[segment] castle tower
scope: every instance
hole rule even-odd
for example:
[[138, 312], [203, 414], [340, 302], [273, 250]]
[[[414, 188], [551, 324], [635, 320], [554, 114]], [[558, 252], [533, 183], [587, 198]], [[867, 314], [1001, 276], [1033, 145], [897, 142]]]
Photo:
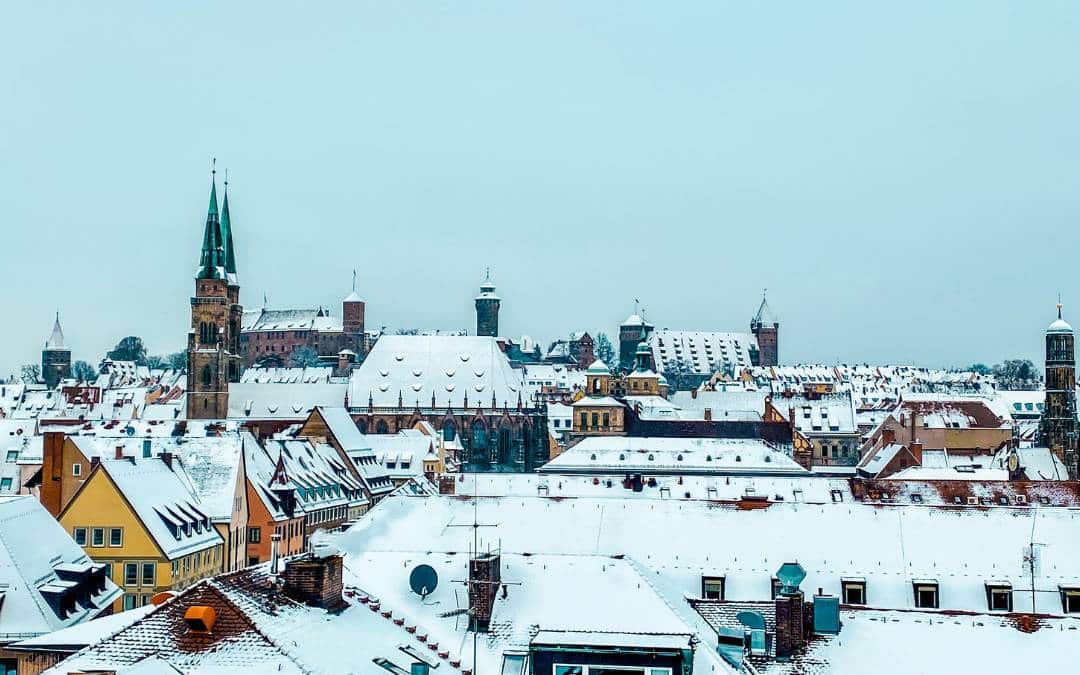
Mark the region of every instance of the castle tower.
[[362, 354], [366, 353], [365, 336], [365, 304], [356, 290], [356, 274], [354, 270], [352, 291], [342, 302], [343, 332], [352, 342], [350, 349]]
[[1076, 408], [1074, 332], [1070, 325], [1061, 318], [1061, 302], [1057, 304], [1058, 318], [1047, 328], [1045, 336], [1046, 357], [1045, 366], [1045, 401], [1044, 412], [1040, 425], [1040, 442], [1051, 450], [1065, 463], [1070, 480], [1078, 479], [1077, 430]]
[[779, 323], [770, 310], [764, 293], [758, 310], [750, 324], [751, 333], [755, 336], [758, 348], [758, 358], [754, 365], [767, 366], [773, 366], [778, 365], [778, 337]]
[[495, 287], [491, 280], [489, 267], [485, 279], [480, 288], [480, 293], [475, 299], [477, 323], [476, 335], [483, 336], [498, 337], [499, 330], [498, 317], [501, 299], [495, 293]]
[[192, 419], [224, 419], [228, 412], [228, 384], [240, 380], [239, 338], [242, 309], [239, 303], [239, 290], [227, 197], [227, 179], [225, 185], [225, 200], [219, 217], [216, 189], [216, 177], [212, 177], [212, 185], [200, 259], [195, 278], [195, 295], [191, 299], [191, 327], [188, 338], [187, 418]]
[[648, 340], [655, 328], [645, 320], [643, 316], [638, 314], [637, 301], [635, 301], [635, 312], [631, 315], [620, 325], [619, 336], [619, 369], [626, 371], [634, 367], [636, 351], [640, 343]]
[[57, 312], [52, 332], [45, 344], [41, 358], [41, 374], [47, 387], [51, 389], [57, 386], [60, 380], [71, 377], [71, 352], [66, 347], [63, 334], [59, 320], [59, 313]]

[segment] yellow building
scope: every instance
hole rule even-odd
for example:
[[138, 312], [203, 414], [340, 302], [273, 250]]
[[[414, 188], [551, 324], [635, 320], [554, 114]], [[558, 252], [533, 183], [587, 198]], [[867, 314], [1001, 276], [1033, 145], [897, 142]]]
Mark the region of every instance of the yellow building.
[[198, 580], [223, 571], [223, 540], [193, 493], [190, 480], [179, 463], [167, 454], [151, 458], [119, 457], [94, 461], [90, 473], [59, 516], [60, 523], [95, 562], [105, 564], [108, 574], [125, 594], [113, 604], [116, 611], [146, 605], [156, 593], [167, 590], [180, 590]]

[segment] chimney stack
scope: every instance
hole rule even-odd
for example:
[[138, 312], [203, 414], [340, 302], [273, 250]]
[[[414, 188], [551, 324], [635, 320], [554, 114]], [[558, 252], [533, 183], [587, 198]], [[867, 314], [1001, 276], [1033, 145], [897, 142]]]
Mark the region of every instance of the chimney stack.
[[322, 557], [312, 555], [288, 560], [284, 566], [283, 578], [284, 582], [283, 592], [286, 596], [305, 604], [330, 610], [336, 610], [343, 606], [342, 594], [343, 586], [343, 560], [340, 554], [333, 554]]
[[116, 460], [120, 460], [124, 458], [123, 449], [124, 451], [123, 445], [116, 445], [114, 451], [114, 457]]
[[65, 440], [65, 433], [58, 431], [45, 431], [43, 435], [43, 461], [41, 475], [40, 499], [42, 504], [53, 517], [58, 517], [60, 512], [66, 504], [62, 504], [62, 478], [64, 474], [63, 463], [63, 448]]
[[914, 458], [917, 466], [922, 466], [923, 444], [917, 439], [911, 442], [910, 451]]
[[468, 584], [469, 604], [471, 612], [469, 630], [480, 632], [487, 632], [493, 612], [494, 605], [498, 592], [501, 580], [501, 558], [499, 554], [480, 554], [469, 560], [469, 580]]
[[281, 535], [276, 532], [271, 535], [271, 550], [270, 571], [271, 575], [277, 575], [279, 571], [279, 543], [281, 539]]
[[704, 411], [704, 420], [707, 421], [712, 421], [712, 412], [711, 408], [705, 408]]

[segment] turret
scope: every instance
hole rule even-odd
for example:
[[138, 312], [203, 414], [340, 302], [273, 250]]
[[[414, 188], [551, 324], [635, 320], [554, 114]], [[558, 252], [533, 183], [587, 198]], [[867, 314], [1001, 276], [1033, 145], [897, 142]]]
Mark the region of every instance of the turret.
[[766, 299], [766, 294], [763, 290], [762, 301], [756, 314], [750, 322], [750, 329], [757, 342], [757, 359], [754, 365], [767, 366], [773, 366], [778, 365], [778, 336], [779, 322], [772, 313]]
[[1060, 301], [1057, 305], [1057, 319], [1050, 324], [1045, 333], [1046, 358], [1045, 363], [1045, 406], [1040, 428], [1041, 442], [1058, 456], [1065, 463], [1070, 479], [1076, 480], [1080, 473], [1078, 451], [1078, 431], [1076, 414], [1075, 339], [1073, 328], [1062, 318]]
[[499, 332], [498, 316], [501, 300], [495, 292], [495, 288], [490, 275], [490, 268], [488, 268], [484, 281], [480, 287], [480, 293], [475, 299], [477, 323], [476, 335], [481, 336], [497, 337]]
[[57, 312], [52, 331], [46, 343], [42, 352], [41, 375], [46, 385], [50, 389], [56, 387], [60, 380], [71, 377], [71, 352], [66, 346], [62, 329], [59, 320], [59, 313]]

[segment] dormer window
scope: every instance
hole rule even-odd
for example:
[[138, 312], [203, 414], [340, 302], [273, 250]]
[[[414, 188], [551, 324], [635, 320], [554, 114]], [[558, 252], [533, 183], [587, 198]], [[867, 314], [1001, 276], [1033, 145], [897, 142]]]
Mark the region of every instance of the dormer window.
[[724, 600], [725, 576], [702, 576], [701, 580], [702, 588], [701, 594], [703, 599], [718, 600]]
[[931, 580], [913, 582], [914, 601], [916, 608], [931, 608], [935, 609], [939, 607], [939, 585], [937, 581]]
[[1011, 612], [1013, 608], [1012, 593], [1012, 586], [1007, 582], [986, 582], [985, 587], [989, 611], [998, 611]]

